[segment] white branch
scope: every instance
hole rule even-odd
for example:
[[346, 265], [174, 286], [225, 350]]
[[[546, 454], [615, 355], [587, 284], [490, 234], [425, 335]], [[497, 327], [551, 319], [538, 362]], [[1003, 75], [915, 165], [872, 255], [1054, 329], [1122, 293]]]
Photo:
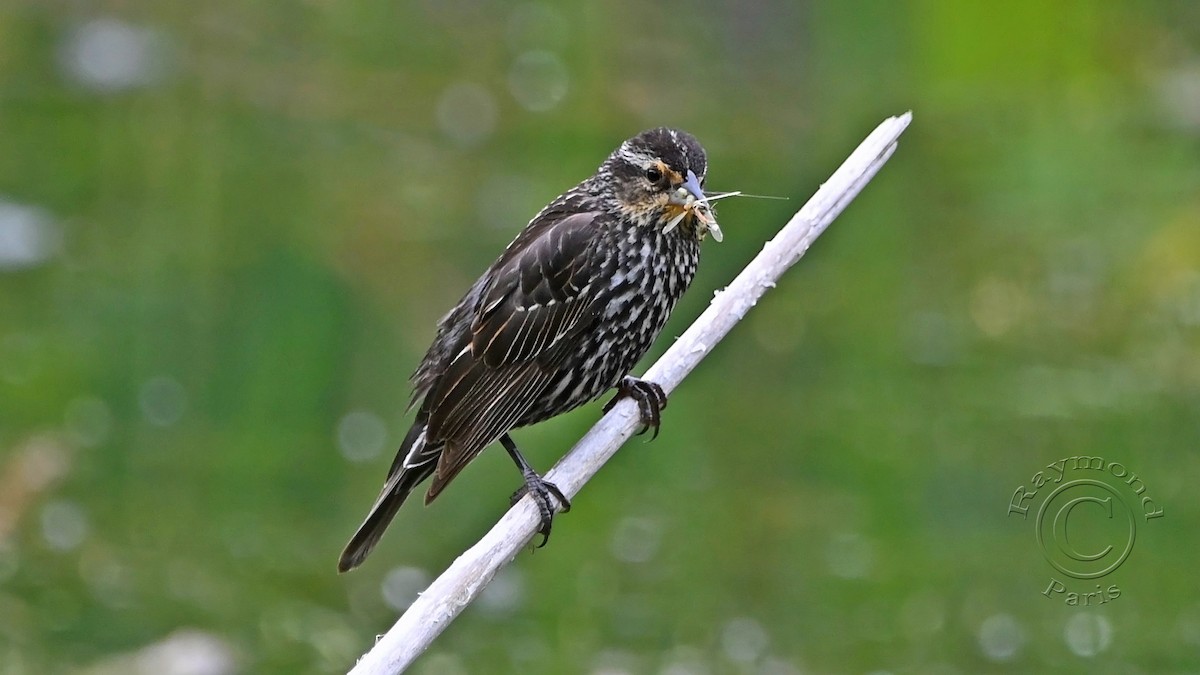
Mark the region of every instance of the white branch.
[[[898, 138], [911, 121], [911, 112], [883, 121], [726, 289], [719, 292], [706, 310], [642, 377], [660, 384], [669, 394], [746, 313], [786, 270], [801, 258], [811, 244], [856, 196], [894, 152]], [[513, 506], [478, 543], [469, 549], [423, 592], [394, 625], [352, 669], [349, 675], [393, 675], [404, 671], [481, 591], [501, 567], [510, 562], [532, 538], [539, 526], [538, 510], [528, 496]], [[624, 399], [605, 415], [545, 477], [571, 498], [639, 427], [637, 408], [632, 400]]]

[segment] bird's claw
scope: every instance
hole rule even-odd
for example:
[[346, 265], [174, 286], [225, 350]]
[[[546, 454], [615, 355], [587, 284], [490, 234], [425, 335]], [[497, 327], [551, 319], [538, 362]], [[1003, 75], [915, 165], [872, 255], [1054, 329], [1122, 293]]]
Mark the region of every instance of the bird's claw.
[[618, 394], [604, 406], [603, 411], [607, 414], [623, 396], [627, 396], [636, 401], [643, 428], [638, 432], [639, 436], [652, 428], [654, 432], [651, 441], [658, 436], [661, 419], [661, 411], [666, 408], [668, 399], [662, 387], [656, 383], [626, 375], [617, 386]]
[[555, 508], [551, 500], [551, 496], [559, 502], [561, 512], [568, 512], [571, 508], [571, 503], [559, 488], [553, 483], [545, 480], [535, 473], [531, 472], [525, 475], [525, 484], [514, 493], [511, 498], [511, 504], [514, 505], [527, 494], [531, 495], [540, 515], [540, 527], [537, 532], [543, 536], [543, 540], [536, 548], [544, 547], [548, 541], [550, 535]]

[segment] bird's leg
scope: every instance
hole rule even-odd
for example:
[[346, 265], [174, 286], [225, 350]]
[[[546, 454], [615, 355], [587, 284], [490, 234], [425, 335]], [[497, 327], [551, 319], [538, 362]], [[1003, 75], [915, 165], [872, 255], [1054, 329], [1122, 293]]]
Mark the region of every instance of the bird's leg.
[[538, 508], [541, 519], [541, 527], [537, 532], [543, 536], [543, 541], [538, 545], [538, 549], [547, 543], [551, 530], [554, 507], [549, 497], [553, 496], [561, 505], [561, 512], [570, 511], [571, 503], [554, 483], [544, 480], [531, 466], [521, 454], [511, 436], [505, 432], [499, 440], [522, 473], [525, 485], [513, 494], [511, 501], [514, 505], [526, 494], [530, 494]]
[[618, 394], [606, 404], [603, 410], [606, 414], [619, 401], [622, 396], [628, 396], [637, 402], [643, 429], [637, 433], [641, 434], [653, 427], [654, 432], [652, 439], [658, 436], [661, 419], [661, 411], [667, 407], [667, 397], [661, 386], [656, 383], [631, 376], [625, 376], [617, 386]]

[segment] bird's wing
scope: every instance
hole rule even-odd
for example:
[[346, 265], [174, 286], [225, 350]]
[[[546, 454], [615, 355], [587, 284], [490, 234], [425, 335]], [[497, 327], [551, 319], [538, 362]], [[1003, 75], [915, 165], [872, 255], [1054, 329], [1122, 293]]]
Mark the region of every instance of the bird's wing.
[[576, 336], [592, 324], [597, 312], [598, 295], [594, 278], [598, 266], [596, 256], [588, 255], [596, 239], [598, 213], [588, 212], [553, 219], [538, 229], [530, 228], [510, 246], [490, 271], [491, 283], [481, 295], [474, 310], [470, 341], [455, 357], [429, 393], [423, 407], [429, 414], [428, 438], [446, 442], [426, 501], [431, 500], [478, 452], [512, 427], [553, 379], [558, 362], [569, 350]]
[[591, 321], [593, 262], [587, 254], [596, 235], [596, 212], [570, 215], [553, 225], [507, 260], [501, 259], [502, 266], [495, 270], [494, 281], [481, 299], [473, 320], [471, 353], [491, 368], [527, 361], [543, 354], [562, 337]]

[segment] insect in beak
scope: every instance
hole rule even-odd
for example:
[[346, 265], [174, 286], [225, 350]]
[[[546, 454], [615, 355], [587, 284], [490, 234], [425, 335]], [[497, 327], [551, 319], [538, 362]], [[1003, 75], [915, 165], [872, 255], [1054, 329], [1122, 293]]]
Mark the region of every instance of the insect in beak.
[[711, 233], [715, 241], [719, 242], [723, 241], [723, 235], [709, 206], [710, 201], [727, 196], [732, 196], [737, 193], [730, 193], [706, 197], [695, 173], [689, 169], [684, 183], [672, 193], [668, 200], [669, 204], [682, 207], [681, 212], [674, 216], [663, 229], [664, 234], [671, 232], [686, 216], [691, 215], [696, 219], [701, 228], [701, 233]]

